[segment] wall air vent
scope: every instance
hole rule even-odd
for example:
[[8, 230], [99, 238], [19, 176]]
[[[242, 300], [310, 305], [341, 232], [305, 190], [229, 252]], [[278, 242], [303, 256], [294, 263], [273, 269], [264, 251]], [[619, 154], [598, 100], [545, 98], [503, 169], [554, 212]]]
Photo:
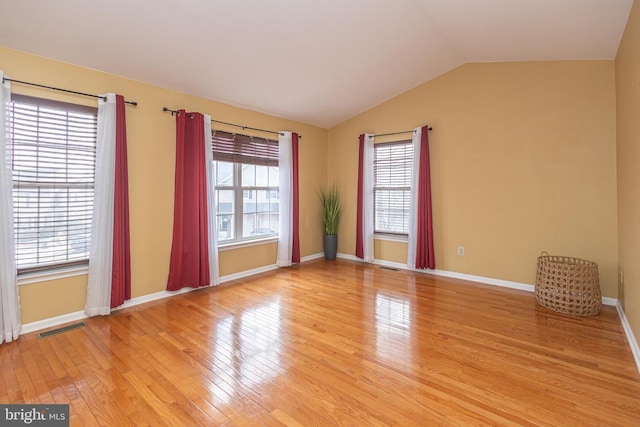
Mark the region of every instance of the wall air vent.
[[40, 338], [44, 338], [55, 335], [72, 330], [79, 328], [85, 327], [87, 323], [83, 322], [78, 322], [80, 323], [77, 323], [58, 328], [39, 333], [38, 336]]

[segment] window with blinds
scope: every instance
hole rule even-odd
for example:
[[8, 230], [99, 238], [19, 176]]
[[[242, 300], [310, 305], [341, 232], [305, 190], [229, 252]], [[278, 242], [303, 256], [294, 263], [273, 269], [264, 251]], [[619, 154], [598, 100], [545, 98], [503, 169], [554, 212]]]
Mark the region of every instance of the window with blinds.
[[216, 192], [216, 208], [218, 239], [220, 244], [273, 236], [277, 236], [279, 231], [279, 196], [278, 141], [219, 131], [212, 131], [212, 145], [214, 164]]
[[413, 146], [410, 140], [386, 143], [374, 144], [374, 233], [395, 234], [408, 234], [410, 208], [411, 204], [410, 195], [413, 155]]
[[12, 157], [14, 223], [16, 243], [16, 259], [18, 274], [84, 263], [88, 262], [94, 192], [94, 184], [97, 128], [97, 109], [88, 107], [12, 94], [10, 125]]

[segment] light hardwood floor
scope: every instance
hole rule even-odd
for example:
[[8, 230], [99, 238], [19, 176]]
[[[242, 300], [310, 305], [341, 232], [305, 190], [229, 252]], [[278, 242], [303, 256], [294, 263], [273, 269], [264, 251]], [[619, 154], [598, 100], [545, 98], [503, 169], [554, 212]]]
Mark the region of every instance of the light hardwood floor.
[[536, 305], [534, 294], [350, 262], [320, 260], [226, 284], [118, 311], [109, 316], [87, 319], [87, 327], [40, 339], [33, 333], [22, 336], [17, 342], [0, 345], [0, 403], [70, 403], [71, 425], [137, 426], [188, 425], [364, 425], [459, 425], [640, 426], [640, 378], [614, 308], [605, 307], [597, 317], [585, 318], [562, 315]]

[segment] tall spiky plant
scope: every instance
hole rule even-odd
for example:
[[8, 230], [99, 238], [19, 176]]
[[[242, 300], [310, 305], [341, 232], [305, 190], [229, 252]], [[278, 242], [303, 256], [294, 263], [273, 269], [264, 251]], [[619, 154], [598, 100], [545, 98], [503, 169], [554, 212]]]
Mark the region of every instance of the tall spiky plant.
[[324, 235], [337, 235], [342, 209], [339, 198], [339, 188], [334, 184], [327, 187], [321, 187], [318, 194], [321, 201], [322, 209], [321, 213], [322, 229]]

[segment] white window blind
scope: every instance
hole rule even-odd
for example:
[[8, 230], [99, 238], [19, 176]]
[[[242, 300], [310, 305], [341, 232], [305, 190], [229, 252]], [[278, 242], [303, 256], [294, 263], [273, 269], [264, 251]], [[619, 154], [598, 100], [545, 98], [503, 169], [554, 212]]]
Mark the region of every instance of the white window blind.
[[400, 141], [396, 142], [374, 144], [374, 233], [408, 234], [410, 207], [411, 203], [410, 196], [411, 174], [412, 170], [413, 148], [411, 141]]
[[13, 94], [12, 98], [11, 121], [14, 220], [16, 240], [16, 252], [18, 273], [22, 273], [88, 262], [93, 202], [97, 127], [97, 109], [71, 104], [22, 96]]

